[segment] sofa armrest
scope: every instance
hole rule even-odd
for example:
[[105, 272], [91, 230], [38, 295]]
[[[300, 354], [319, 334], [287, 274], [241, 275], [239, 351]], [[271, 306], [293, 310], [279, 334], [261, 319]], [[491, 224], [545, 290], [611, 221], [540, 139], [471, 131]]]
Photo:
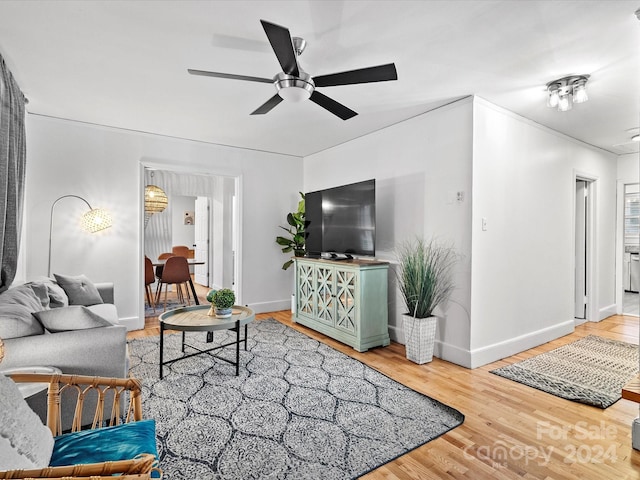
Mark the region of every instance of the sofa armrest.
[[109, 303], [114, 304], [114, 286], [113, 282], [102, 282], [98, 283], [94, 283], [104, 303]]
[[2, 362], [2, 369], [32, 366], [53, 366], [58, 368], [64, 373], [72, 374], [123, 378], [128, 376], [127, 348], [126, 339], [127, 327], [120, 325], [62, 332], [9, 339], [5, 340], [5, 356]]

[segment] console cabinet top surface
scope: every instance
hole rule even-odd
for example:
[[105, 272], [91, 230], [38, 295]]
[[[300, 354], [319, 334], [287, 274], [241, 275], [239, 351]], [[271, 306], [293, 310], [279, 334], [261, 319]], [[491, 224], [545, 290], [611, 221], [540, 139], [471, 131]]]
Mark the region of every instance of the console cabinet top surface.
[[297, 256], [296, 260], [303, 261], [307, 261], [323, 263], [329, 264], [335, 266], [340, 266], [340, 265], [361, 267], [368, 266], [389, 265], [389, 262], [379, 260], [371, 259], [363, 259], [359, 258], [339, 260], [334, 259], [322, 258], [298, 257]]

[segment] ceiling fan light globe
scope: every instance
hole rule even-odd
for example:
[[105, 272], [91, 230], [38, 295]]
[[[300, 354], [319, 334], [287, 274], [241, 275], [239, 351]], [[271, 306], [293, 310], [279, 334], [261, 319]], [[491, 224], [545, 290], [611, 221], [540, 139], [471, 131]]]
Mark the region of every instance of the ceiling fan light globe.
[[312, 93], [303, 88], [293, 86], [289, 87], [282, 88], [278, 90], [278, 94], [285, 100], [289, 102], [296, 103], [309, 99]]
[[315, 88], [315, 86], [309, 75], [301, 71], [301, 77], [296, 77], [282, 73], [276, 76], [274, 84], [278, 93], [281, 98], [287, 101], [297, 103], [309, 99]]

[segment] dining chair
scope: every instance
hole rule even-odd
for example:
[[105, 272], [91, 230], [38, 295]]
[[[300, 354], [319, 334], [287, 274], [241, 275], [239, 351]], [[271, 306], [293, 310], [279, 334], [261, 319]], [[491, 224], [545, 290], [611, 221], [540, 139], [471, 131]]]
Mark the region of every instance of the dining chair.
[[162, 272], [162, 276], [159, 280], [159, 284], [156, 295], [156, 304], [159, 304], [163, 286], [165, 287], [164, 300], [164, 311], [166, 311], [168, 285], [175, 285], [178, 301], [184, 303], [185, 299], [182, 289], [183, 285], [185, 287], [187, 303], [190, 306], [190, 298], [189, 283], [191, 279], [189, 269], [188, 262], [185, 257], [177, 256], [172, 256], [167, 259]]
[[153, 309], [155, 314], [155, 301], [154, 296], [151, 289], [151, 284], [153, 284], [156, 280], [152, 263], [150, 259], [145, 256], [145, 290], [147, 302]]
[[[162, 265], [155, 267], [155, 273], [156, 277], [158, 280], [162, 277], [163, 265]], [[158, 257], [159, 261], [167, 259], [175, 255], [173, 253], [169, 253], [165, 252], [166, 253], [161, 253]]]
[[186, 258], [190, 258], [191, 254], [191, 250], [186, 246], [185, 246], [179, 245], [181, 246], [174, 246], [172, 247], [172, 251], [173, 255], [181, 256]]

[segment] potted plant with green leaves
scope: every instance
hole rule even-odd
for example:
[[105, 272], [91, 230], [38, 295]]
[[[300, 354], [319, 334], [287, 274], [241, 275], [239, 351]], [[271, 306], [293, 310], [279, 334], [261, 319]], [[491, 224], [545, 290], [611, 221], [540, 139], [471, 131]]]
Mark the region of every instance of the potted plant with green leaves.
[[219, 290], [211, 290], [207, 296], [207, 300], [211, 302], [212, 307], [215, 311], [215, 316], [218, 318], [230, 318], [232, 315], [232, 307], [235, 303], [235, 293], [230, 289], [221, 289]]
[[[305, 255], [305, 200], [303, 192], [299, 192], [302, 199], [298, 202], [297, 211], [288, 213], [287, 218], [288, 227], [281, 226], [279, 227], [287, 232], [287, 236], [276, 236], [276, 243], [282, 247], [282, 252], [285, 253], [293, 252], [295, 257], [300, 257]], [[293, 257], [282, 265], [283, 270], [288, 269], [293, 263]]]
[[430, 362], [433, 357], [437, 322], [437, 318], [433, 313], [435, 308], [448, 300], [454, 288], [452, 275], [454, 266], [458, 259], [458, 255], [452, 246], [433, 240], [417, 239], [404, 242], [397, 250], [398, 259], [397, 282], [408, 313], [402, 314], [405, 339], [406, 355], [409, 360], [419, 364]]

